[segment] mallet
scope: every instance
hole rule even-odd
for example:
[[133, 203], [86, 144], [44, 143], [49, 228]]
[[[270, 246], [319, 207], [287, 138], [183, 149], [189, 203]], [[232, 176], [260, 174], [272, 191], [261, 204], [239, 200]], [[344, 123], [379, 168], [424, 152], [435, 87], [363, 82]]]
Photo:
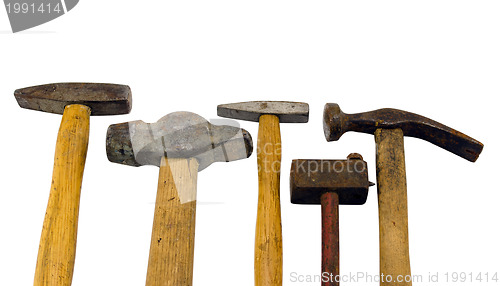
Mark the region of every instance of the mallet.
[[19, 89], [15, 91], [15, 97], [22, 108], [30, 109], [59, 114], [63, 114], [62, 120], [57, 139], [51, 190], [42, 230], [35, 273], [34, 285], [66, 286], [71, 285], [75, 259], [79, 207], [81, 187], [89, 137], [89, 115], [111, 115], [126, 114], [130, 112], [132, 101], [130, 87], [123, 85], [96, 83], [56, 83]]
[[369, 186], [373, 185], [368, 179], [367, 164], [359, 154], [354, 153], [349, 155], [347, 160], [305, 160], [301, 159], [292, 161], [290, 176], [290, 182], [291, 202], [294, 204], [321, 204], [322, 216], [322, 268], [321, 275], [322, 281], [321, 285], [326, 286], [339, 285], [339, 204], [348, 205], [361, 205], [365, 203], [367, 198]]
[[309, 114], [309, 107], [307, 103], [270, 101], [256, 101], [218, 105], [217, 112], [218, 116], [250, 121], [259, 122], [259, 128], [257, 148], [257, 157], [259, 184], [259, 188], [255, 246], [255, 286], [277, 286], [282, 285], [282, 241], [280, 199], [279, 189], [280, 185], [281, 151], [281, 141], [279, 123], [307, 123]]
[[253, 146], [251, 136], [246, 130], [226, 125], [213, 125], [197, 114], [186, 112], [176, 112], [167, 115], [155, 123], [149, 124], [142, 121], [136, 121], [112, 125], [108, 128], [106, 146], [108, 159], [112, 162], [133, 166], [154, 165], [160, 168], [153, 226], [146, 282], [146, 286], [183, 286], [192, 285], [193, 275], [197, 173], [215, 162], [228, 162], [246, 158], [251, 155]]
[[407, 191], [404, 150], [404, 136], [416, 137], [430, 142], [472, 162], [476, 161], [483, 148], [483, 144], [472, 138], [460, 132], [425, 117], [412, 113], [395, 109], [382, 109], [369, 112], [354, 114], [344, 114], [337, 104], [330, 103], [325, 105], [324, 114], [324, 131], [327, 141], [337, 141], [345, 132], [352, 131], [362, 132], [375, 135], [377, 179], [379, 212], [380, 246], [380, 273], [388, 279], [381, 281], [381, 285], [412, 285], [411, 281], [406, 281], [411, 277], [409, 253], [408, 228]]

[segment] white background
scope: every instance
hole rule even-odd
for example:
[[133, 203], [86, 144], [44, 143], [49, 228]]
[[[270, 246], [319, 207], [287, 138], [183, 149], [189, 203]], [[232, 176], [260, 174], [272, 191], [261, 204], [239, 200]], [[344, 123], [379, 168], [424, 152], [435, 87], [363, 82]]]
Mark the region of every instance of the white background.
[[[0, 10], [0, 85], [2, 170], [0, 200], [0, 285], [32, 285], [41, 229], [50, 187], [55, 142], [61, 116], [20, 109], [13, 96], [14, 89], [44, 83], [74, 81], [130, 84], [134, 99], [133, 113], [124, 116], [92, 118], [89, 149], [82, 191], [77, 253], [73, 285], [143, 285], [145, 281], [158, 172], [156, 167], [131, 167], [108, 163], [105, 153], [105, 132], [109, 124], [139, 119], [152, 123], [167, 113], [182, 110], [195, 112], [208, 119], [216, 118], [216, 104], [253, 100], [277, 100], [304, 101], [310, 103], [310, 122], [306, 124], [281, 124], [283, 152], [281, 187], [284, 260], [284, 285], [316, 285], [320, 283], [291, 283], [290, 273], [318, 274], [320, 267], [320, 206], [290, 205], [288, 184], [290, 163], [295, 158], [342, 159], [351, 152], [360, 152], [369, 164], [370, 180], [375, 181], [375, 149], [373, 135], [349, 133], [338, 142], [325, 142], [322, 130], [322, 112], [325, 102], [336, 102], [348, 113], [391, 107], [422, 114], [455, 128], [483, 142], [486, 146], [478, 161], [471, 163], [422, 140], [405, 138], [412, 274], [442, 273], [456, 271], [493, 273], [500, 270], [499, 195], [498, 165], [500, 140], [498, 133], [498, 96], [500, 92], [500, 3], [496, 1], [119, 1], [82, 0], [71, 12], [55, 20], [22, 33], [11, 34], [6, 12]], [[194, 284], [199, 285], [253, 285], [253, 252], [257, 199], [256, 154], [249, 159], [230, 163], [216, 163], [199, 174]], [[376, 190], [373, 186], [365, 206], [341, 206], [341, 273], [346, 274], [359, 272], [378, 273], [378, 218]], [[257, 123], [240, 122], [257, 140]], [[360, 282], [342, 285], [378, 285]], [[500, 285], [468, 282], [464, 285]]]

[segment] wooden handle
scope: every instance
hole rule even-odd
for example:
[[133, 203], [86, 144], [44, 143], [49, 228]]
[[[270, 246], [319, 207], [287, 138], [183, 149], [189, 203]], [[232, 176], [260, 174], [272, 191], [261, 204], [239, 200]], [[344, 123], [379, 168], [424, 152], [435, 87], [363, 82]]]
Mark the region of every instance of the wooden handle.
[[257, 150], [259, 185], [255, 248], [255, 285], [260, 286], [278, 286], [282, 285], [282, 236], [281, 223], [280, 196], [279, 191], [280, 187], [281, 143], [279, 121], [278, 117], [273, 115], [261, 115], [259, 122], [259, 128]]
[[183, 286], [192, 285], [193, 275], [194, 249], [196, 204], [196, 189], [198, 169], [198, 163], [196, 159], [169, 159], [163, 158], [161, 162], [155, 210], [149, 258], [146, 282], [146, 286]]
[[[390, 275], [393, 281], [389, 281], [381, 282], [381, 285], [394, 286], [408, 286], [412, 285], [411, 281], [407, 282], [403, 279], [409, 279], [411, 275], [409, 253], [408, 224], [407, 192], [404, 148], [404, 136], [401, 129], [378, 129], [375, 133], [377, 158], [376, 160], [379, 212], [380, 245], [380, 273], [386, 277]], [[399, 282], [398, 279], [403, 281]]]
[[65, 108], [57, 140], [51, 189], [41, 236], [35, 273], [34, 286], [70, 286], [72, 279], [75, 259], [79, 205], [82, 180], [88, 145], [90, 108], [82, 105], [70, 105]]

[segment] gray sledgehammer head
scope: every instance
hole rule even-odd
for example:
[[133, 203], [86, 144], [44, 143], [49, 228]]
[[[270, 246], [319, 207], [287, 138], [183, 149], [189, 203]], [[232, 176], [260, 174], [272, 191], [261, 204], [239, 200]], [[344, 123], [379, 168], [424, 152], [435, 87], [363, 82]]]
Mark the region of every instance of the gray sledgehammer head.
[[196, 114], [188, 112], [175, 112], [167, 115], [156, 122], [151, 124], [140, 121], [134, 121], [112, 125], [108, 128], [106, 140], [106, 148], [109, 161], [132, 166], [152, 165], [160, 166], [161, 157], [174, 158], [196, 158], [199, 163], [199, 172], [214, 162], [227, 162], [246, 158], [251, 155], [253, 148], [251, 135], [246, 130], [236, 127], [225, 125], [213, 125], [202, 117]]

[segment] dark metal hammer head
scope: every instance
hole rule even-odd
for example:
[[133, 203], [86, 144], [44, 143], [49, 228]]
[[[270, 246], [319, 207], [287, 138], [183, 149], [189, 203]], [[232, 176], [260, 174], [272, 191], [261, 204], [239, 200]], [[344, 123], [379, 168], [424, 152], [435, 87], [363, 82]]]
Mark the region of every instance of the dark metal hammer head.
[[428, 118], [410, 112], [394, 109], [386, 108], [368, 112], [353, 114], [347, 114], [342, 111], [337, 103], [327, 103], [324, 109], [324, 133], [327, 141], [337, 141], [345, 132], [352, 131], [374, 134], [376, 130], [381, 128], [390, 129], [394, 129], [398, 128], [402, 130], [405, 136], [419, 138], [430, 142], [459, 156], [472, 162], [476, 161], [483, 148], [483, 144], [476, 140], [460, 132]]
[[258, 122], [261, 115], [268, 114], [278, 116], [280, 123], [304, 123], [308, 122], [309, 112], [309, 107], [307, 103], [278, 101], [253, 101], [251, 102], [245, 102], [226, 104], [219, 105], [217, 108], [217, 112], [218, 116], [242, 120]]
[[237, 127], [225, 125], [213, 125], [202, 117], [196, 114], [188, 112], [175, 112], [165, 116], [155, 123], [150, 124], [142, 121], [135, 121], [112, 125], [107, 129], [106, 148], [109, 161], [122, 164], [134, 166], [151, 165], [160, 166], [162, 157], [173, 158], [196, 158], [199, 163], [199, 170], [202, 170], [214, 162], [227, 162], [246, 158], [250, 156], [253, 150], [252, 139], [249, 133], [245, 130]]
[[303, 159], [297, 160], [293, 160], [290, 173], [290, 180], [291, 202], [295, 204], [321, 204], [321, 195], [326, 192], [337, 192], [339, 196], [339, 203], [349, 205], [360, 205], [365, 203], [367, 199], [368, 191], [369, 186], [373, 185], [368, 179], [367, 165], [360, 155], [355, 153], [350, 155], [347, 160], [307, 160]]
[[90, 107], [91, 111], [91, 115], [113, 115], [126, 114], [130, 112], [132, 103], [131, 89], [125, 85], [98, 83], [55, 83], [24, 88], [16, 90], [14, 94], [19, 105], [23, 108], [59, 114], [63, 114], [65, 106], [73, 104], [78, 104]]

